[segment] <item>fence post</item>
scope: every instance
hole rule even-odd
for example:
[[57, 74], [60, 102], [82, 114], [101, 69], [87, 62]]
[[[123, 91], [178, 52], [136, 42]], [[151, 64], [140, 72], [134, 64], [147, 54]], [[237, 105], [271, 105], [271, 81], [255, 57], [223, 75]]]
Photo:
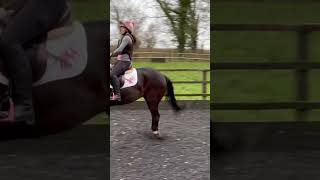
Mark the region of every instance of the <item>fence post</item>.
[[[307, 102], [309, 99], [309, 93], [308, 72], [309, 70], [305, 67], [301, 66], [296, 69], [296, 73], [295, 73], [297, 88], [296, 100], [299, 102]], [[304, 27], [306, 26], [302, 26], [302, 28], [298, 30], [298, 46], [297, 53], [298, 51], [297, 58], [297, 62], [300, 63], [307, 63], [308, 61], [309, 55], [308, 51], [309, 45], [308, 40], [310, 31], [309, 31]], [[304, 107], [302, 107], [296, 109], [296, 120], [299, 121], [304, 121], [308, 119], [308, 109]]]
[[[202, 93], [205, 94], [206, 94], [207, 90], [207, 81], [206, 83], [207, 79], [207, 71], [206, 70], [202, 70], [203, 81], [202, 84]], [[202, 97], [203, 100], [206, 100], [206, 96], [204, 94]]]

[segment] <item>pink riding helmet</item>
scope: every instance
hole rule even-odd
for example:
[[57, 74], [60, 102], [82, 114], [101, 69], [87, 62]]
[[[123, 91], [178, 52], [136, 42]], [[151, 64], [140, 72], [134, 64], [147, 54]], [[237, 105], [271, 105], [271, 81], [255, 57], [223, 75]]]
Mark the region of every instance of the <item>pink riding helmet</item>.
[[120, 26], [123, 26], [127, 28], [130, 33], [133, 33], [134, 31], [135, 23], [131, 20], [127, 21], [120, 21]]

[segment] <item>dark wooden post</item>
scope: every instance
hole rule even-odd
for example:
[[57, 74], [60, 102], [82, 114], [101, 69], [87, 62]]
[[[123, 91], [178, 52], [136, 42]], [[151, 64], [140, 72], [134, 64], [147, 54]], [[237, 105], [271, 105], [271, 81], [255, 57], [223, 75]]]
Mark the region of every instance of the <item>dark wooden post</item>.
[[[207, 81], [206, 83], [207, 79], [207, 70], [202, 70], [203, 77], [202, 88], [202, 93], [205, 94], [206, 94], [207, 90]], [[206, 99], [206, 95], [203, 95], [202, 98], [204, 101]]]
[[[309, 99], [309, 93], [308, 72], [309, 70], [303, 66], [296, 68], [296, 82], [297, 88], [296, 100], [299, 102], [307, 102]], [[309, 51], [308, 53], [309, 44], [308, 39], [309, 41], [309, 35], [310, 31], [308, 31], [303, 25], [300, 30], [299, 28], [298, 35], [298, 40], [297, 59], [298, 63], [307, 63], [309, 58]], [[308, 119], [308, 109], [306, 108], [300, 108], [296, 109], [296, 120], [300, 121], [304, 121]]]

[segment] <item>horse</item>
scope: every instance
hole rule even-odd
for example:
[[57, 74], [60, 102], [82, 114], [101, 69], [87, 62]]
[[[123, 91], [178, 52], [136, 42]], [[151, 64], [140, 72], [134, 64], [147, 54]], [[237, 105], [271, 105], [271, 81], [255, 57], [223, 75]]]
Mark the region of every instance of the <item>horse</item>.
[[[123, 105], [131, 103], [143, 97], [148, 107], [152, 117], [152, 122], [151, 126], [152, 134], [156, 137], [160, 137], [160, 135], [158, 127], [160, 118], [159, 109], [159, 104], [165, 95], [171, 106], [175, 112], [178, 112], [184, 108], [178, 105], [176, 100], [174, 91], [174, 87], [171, 80], [166, 76], [162, 74], [158, 71], [154, 69], [150, 68], [136, 68], [131, 67], [125, 74], [120, 77], [120, 81], [121, 87], [120, 91], [121, 97], [121, 102], [115, 101], [110, 101], [110, 106]], [[112, 87], [110, 84], [110, 97], [112, 94]], [[110, 66], [111, 71], [112, 66]]]
[[[32, 60], [33, 78], [33, 95], [35, 114], [35, 125], [31, 127], [18, 124], [11, 120], [0, 122], [0, 139], [14, 138], [37, 137], [57, 133], [74, 128], [98, 114], [105, 112], [108, 105], [107, 102], [108, 90], [107, 83], [109, 76], [107, 71], [108, 37], [108, 25], [106, 21], [93, 21], [91, 22], [74, 22], [71, 26], [59, 28], [52, 30], [52, 39], [49, 38], [49, 32], [44, 42], [31, 45], [26, 45], [26, 49]], [[8, 94], [8, 79], [6, 69], [0, 55], [0, 97], [6, 97]], [[10, 98], [7, 102], [2, 102], [2, 108], [9, 108], [9, 113], [14, 106]], [[55, 54], [51, 51], [61, 51]], [[80, 49], [71, 49], [74, 47]], [[66, 46], [67, 48], [61, 47]]]

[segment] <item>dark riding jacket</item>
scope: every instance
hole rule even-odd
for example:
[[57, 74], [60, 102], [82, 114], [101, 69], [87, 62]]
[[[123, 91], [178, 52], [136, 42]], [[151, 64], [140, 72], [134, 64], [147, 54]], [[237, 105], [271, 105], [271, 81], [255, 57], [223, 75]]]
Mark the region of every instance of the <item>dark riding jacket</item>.
[[117, 60], [124, 61], [131, 61], [132, 59], [133, 51], [133, 47], [134, 39], [132, 35], [128, 33], [127, 32], [118, 42], [117, 49], [112, 53], [115, 55], [117, 55]]

